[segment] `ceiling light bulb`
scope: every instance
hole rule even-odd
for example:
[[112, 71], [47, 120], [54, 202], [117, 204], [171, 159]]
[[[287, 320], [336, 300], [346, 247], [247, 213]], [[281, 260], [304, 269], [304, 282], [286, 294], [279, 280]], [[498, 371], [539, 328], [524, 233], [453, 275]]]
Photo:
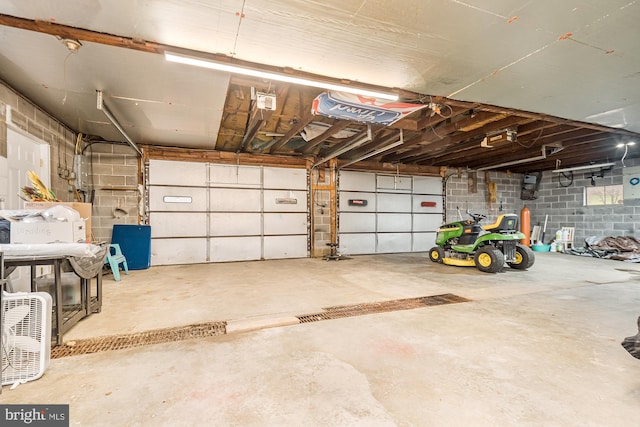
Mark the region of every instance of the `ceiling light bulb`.
[[82, 45], [78, 40], [66, 38], [62, 38], [64, 39], [61, 39], [62, 43], [67, 47], [67, 49], [73, 53], [75, 53], [79, 50]]

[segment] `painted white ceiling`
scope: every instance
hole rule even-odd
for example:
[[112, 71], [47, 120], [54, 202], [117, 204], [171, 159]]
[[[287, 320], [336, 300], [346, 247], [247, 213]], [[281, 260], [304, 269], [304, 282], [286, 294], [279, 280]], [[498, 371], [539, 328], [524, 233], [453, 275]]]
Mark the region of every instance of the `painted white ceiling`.
[[[239, 59], [416, 92], [519, 109], [640, 132], [640, 14], [640, 2], [633, 0], [313, 0], [2, 0], [0, 14], [43, 21], [199, 51], [229, 55]], [[214, 148], [230, 75], [165, 62], [161, 55], [85, 42], [80, 51], [72, 55], [54, 36], [5, 26], [0, 27], [0, 77], [76, 130], [122, 140], [121, 136], [96, 108], [95, 90], [104, 90], [107, 103], [136, 142], [178, 146]]]

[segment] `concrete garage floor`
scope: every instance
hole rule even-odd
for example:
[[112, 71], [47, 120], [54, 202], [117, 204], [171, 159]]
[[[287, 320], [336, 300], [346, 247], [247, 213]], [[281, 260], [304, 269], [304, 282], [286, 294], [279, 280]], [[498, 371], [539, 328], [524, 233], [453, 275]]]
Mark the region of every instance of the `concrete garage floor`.
[[[213, 321], [228, 321], [227, 334], [54, 359], [43, 377], [13, 389], [3, 388], [1, 403], [70, 404], [71, 425], [98, 426], [624, 426], [637, 426], [640, 403], [640, 361], [631, 357], [620, 345], [622, 338], [636, 333], [636, 320], [640, 312], [640, 265], [551, 253], [537, 253], [537, 262], [528, 272], [509, 270], [492, 276], [476, 270], [429, 263], [424, 254], [361, 256], [335, 262], [308, 259], [161, 267], [132, 272], [118, 283], [105, 276], [103, 312], [82, 321], [65, 336], [65, 341]], [[436, 295], [450, 293], [472, 301], [298, 324], [296, 316], [320, 312], [326, 307]]]

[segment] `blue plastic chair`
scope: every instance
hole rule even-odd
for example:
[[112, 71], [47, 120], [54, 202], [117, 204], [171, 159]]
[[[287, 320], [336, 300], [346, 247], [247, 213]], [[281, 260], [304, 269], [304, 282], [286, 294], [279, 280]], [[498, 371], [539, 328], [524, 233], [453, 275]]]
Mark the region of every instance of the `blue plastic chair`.
[[105, 264], [109, 264], [115, 280], [120, 282], [119, 264], [122, 264], [124, 271], [128, 276], [128, 267], [126, 259], [121, 250], [119, 244], [109, 244], [109, 252], [107, 255]]

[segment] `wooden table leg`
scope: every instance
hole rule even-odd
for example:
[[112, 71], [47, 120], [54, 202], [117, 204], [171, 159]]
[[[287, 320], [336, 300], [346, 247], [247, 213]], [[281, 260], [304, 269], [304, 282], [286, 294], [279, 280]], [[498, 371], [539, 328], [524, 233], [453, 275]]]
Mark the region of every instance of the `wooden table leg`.
[[102, 270], [100, 270], [97, 276], [97, 288], [96, 292], [97, 298], [97, 311], [95, 311], [99, 313], [101, 312], [102, 300]]
[[37, 277], [36, 266], [37, 265], [33, 264], [30, 267], [30, 271], [31, 277], [30, 275], [31, 283], [31, 292], [37, 292]]
[[56, 305], [55, 315], [56, 319], [56, 345], [62, 345], [62, 341], [63, 333], [62, 335], [63, 321], [63, 296], [61, 274], [61, 259], [54, 259], [54, 282]]

